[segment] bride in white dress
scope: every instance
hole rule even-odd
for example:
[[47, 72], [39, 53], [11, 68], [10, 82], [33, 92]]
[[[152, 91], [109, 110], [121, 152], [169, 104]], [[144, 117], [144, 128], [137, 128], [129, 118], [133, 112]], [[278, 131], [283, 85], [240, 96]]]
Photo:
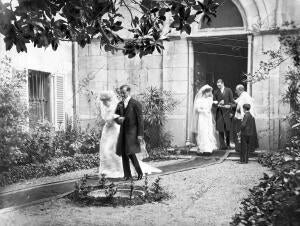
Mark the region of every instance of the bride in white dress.
[[218, 143], [217, 134], [215, 126], [215, 122], [212, 111], [213, 101], [212, 87], [208, 85], [204, 85], [198, 92], [195, 98], [194, 102], [194, 106], [193, 127], [192, 125], [193, 131], [196, 135], [196, 141], [198, 148], [199, 153], [211, 153], [218, 148]]
[[[120, 127], [114, 120], [118, 116], [114, 114], [119, 101], [116, 95], [113, 91], [107, 91], [100, 94], [100, 101], [101, 115], [104, 121], [105, 119], [105, 124], [103, 128], [100, 143], [100, 148], [99, 152], [100, 158], [99, 175], [104, 174], [108, 178], [116, 178], [123, 177], [124, 175], [122, 163], [122, 160], [116, 153], [117, 142], [119, 133]], [[137, 156], [142, 170], [144, 174], [146, 173], [150, 174], [156, 172], [158, 173], [162, 171], [143, 162], [142, 161], [142, 156], [146, 153], [138, 153]]]

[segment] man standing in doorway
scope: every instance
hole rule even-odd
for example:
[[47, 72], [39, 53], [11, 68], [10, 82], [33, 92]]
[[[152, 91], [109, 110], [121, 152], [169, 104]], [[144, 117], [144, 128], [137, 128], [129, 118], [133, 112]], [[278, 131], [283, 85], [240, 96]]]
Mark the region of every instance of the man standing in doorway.
[[[219, 133], [220, 147], [222, 150], [230, 148], [230, 134], [232, 121], [231, 112], [231, 108], [234, 102], [232, 90], [229, 88], [225, 87], [224, 83], [222, 79], [218, 79], [217, 84], [218, 89], [214, 92], [214, 106], [217, 108], [216, 113], [216, 128]], [[226, 144], [225, 141], [225, 137], [226, 139]]]

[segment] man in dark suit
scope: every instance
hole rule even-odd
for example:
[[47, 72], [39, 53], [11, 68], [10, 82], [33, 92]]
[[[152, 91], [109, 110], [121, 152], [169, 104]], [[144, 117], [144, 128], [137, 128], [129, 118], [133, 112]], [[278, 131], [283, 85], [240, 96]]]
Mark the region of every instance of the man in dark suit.
[[244, 104], [243, 106], [243, 110], [245, 114], [242, 121], [240, 134], [241, 144], [240, 163], [248, 163], [249, 152], [253, 150], [258, 147], [256, 125], [254, 117], [251, 115], [250, 111], [249, 111], [251, 107], [250, 104]]
[[120, 94], [123, 100], [118, 104], [116, 112], [117, 115], [121, 116], [115, 120], [120, 126], [120, 132], [117, 145], [117, 149], [116, 154], [122, 157], [123, 168], [124, 172], [124, 179], [128, 180], [132, 178], [129, 159], [131, 160], [135, 169], [138, 174], [138, 180], [142, 179], [143, 175], [139, 162], [135, 154], [140, 152], [140, 143], [143, 139], [143, 127], [142, 106], [139, 102], [130, 97], [130, 88], [127, 84], [120, 87]]
[[[219, 136], [221, 149], [226, 149], [230, 148], [230, 135], [232, 120], [232, 116], [231, 109], [232, 105], [234, 102], [232, 90], [229, 88], [225, 87], [224, 83], [222, 79], [218, 79], [217, 84], [218, 88], [214, 93], [214, 105], [217, 109], [216, 110], [216, 128], [219, 133]], [[225, 141], [225, 136], [226, 138], [226, 144]]]

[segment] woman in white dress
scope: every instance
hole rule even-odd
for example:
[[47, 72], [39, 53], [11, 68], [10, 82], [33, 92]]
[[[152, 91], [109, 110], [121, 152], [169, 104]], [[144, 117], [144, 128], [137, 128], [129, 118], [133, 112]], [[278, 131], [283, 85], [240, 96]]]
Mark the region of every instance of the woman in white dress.
[[213, 117], [212, 109], [213, 101], [212, 87], [208, 85], [204, 85], [199, 91], [196, 96], [194, 102], [194, 106], [193, 127], [193, 131], [196, 135], [196, 141], [199, 153], [211, 153], [218, 148], [218, 143], [217, 134], [215, 126], [215, 121]]
[[[116, 154], [117, 141], [119, 135], [120, 127], [114, 120], [117, 116], [115, 112], [119, 101], [116, 95], [113, 91], [107, 91], [100, 94], [100, 101], [101, 115], [104, 121], [105, 119], [105, 124], [103, 128], [100, 143], [100, 148], [99, 152], [100, 158], [99, 175], [104, 174], [108, 178], [116, 178], [123, 177], [124, 175], [122, 163], [122, 159]], [[139, 153], [137, 156], [140, 161], [140, 166], [143, 172], [150, 174], [156, 172], [160, 172], [162, 171], [145, 163], [141, 161], [141, 156], [145, 156], [145, 153]]]

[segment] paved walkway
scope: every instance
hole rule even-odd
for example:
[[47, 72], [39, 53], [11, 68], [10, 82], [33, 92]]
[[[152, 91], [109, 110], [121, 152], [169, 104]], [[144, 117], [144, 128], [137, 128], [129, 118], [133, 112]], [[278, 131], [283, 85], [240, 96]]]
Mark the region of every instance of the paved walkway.
[[[23, 206], [27, 204], [31, 204], [46, 200], [47, 199], [71, 192], [74, 188], [74, 180], [72, 181], [68, 180], [63, 182], [46, 184], [42, 186], [34, 187], [29, 189], [25, 189], [11, 193], [7, 194], [0, 194], [0, 211], [2, 208], [3, 212], [6, 208], [13, 207]], [[178, 172], [188, 170], [222, 162], [228, 156], [230, 151], [218, 151], [213, 153], [213, 155], [208, 157], [196, 156], [192, 159], [159, 167], [162, 171], [162, 173], [150, 175], [153, 176], [164, 175]], [[92, 177], [88, 180], [90, 184], [97, 183], [98, 179], [97, 177]], [[113, 181], [120, 182], [120, 178]]]

